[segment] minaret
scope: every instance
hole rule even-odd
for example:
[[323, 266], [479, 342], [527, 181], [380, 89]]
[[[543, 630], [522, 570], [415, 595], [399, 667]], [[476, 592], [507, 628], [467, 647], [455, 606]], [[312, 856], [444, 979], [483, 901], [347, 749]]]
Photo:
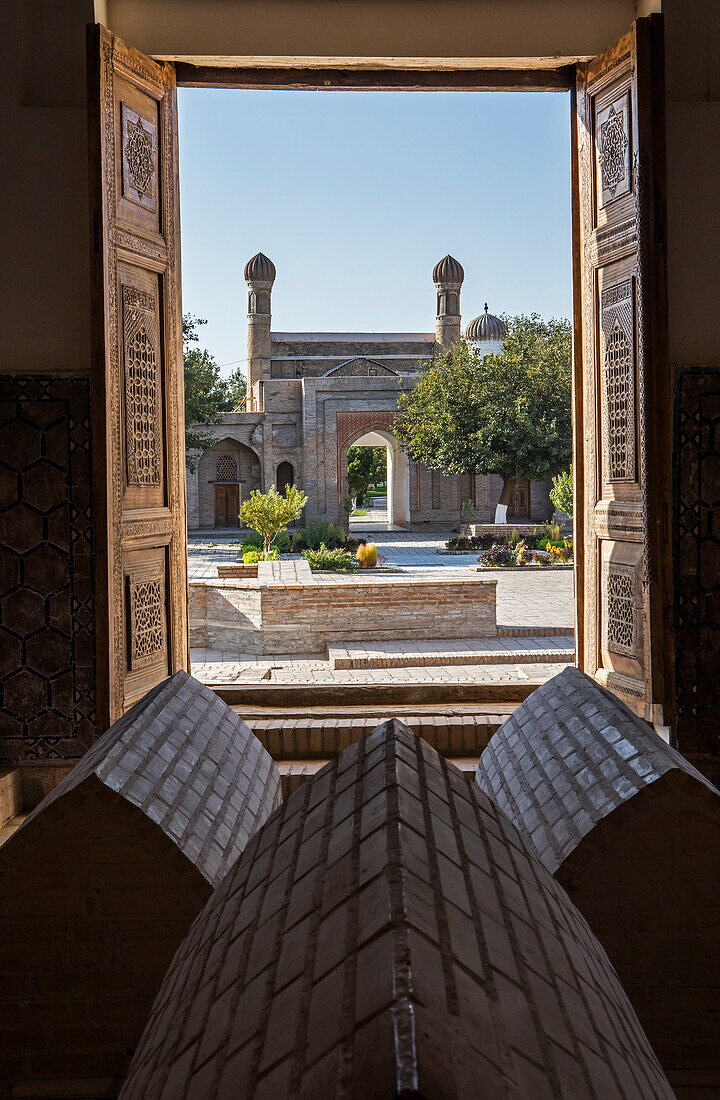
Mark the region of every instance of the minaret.
[[247, 379], [248, 405], [249, 411], [263, 411], [262, 382], [270, 378], [271, 343], [271, 291], [276, 275], [276, 269], [271, 260], [260, 251], [246, 263], [244, 274], [245, 279], [248, 284]]
[[460, 290], [464, 277], [464, 272], [460, 263], [448, 254], [434, 266], [433, 277], [437, 292], [436, 340], [441, 350], [446, 350], [461, 340]]

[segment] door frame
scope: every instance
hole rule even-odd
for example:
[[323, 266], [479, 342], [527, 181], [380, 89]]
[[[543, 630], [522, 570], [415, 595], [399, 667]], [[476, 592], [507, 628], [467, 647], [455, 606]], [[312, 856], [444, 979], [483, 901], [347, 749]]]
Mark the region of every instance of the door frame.
[[[582, 256], [583, 246], [581, 235], [576, 77], [583, 60], [572, 64], [562, 63], [554, 68], [533, 68], [521, 57], [494, 59], [495, 66], [461, 69], [442, 68], [443, 58], [422, 59], [435, 67], [421, 68], [381, 67], [371, 58], [367, 58], [367, 67], [358, 65], [358, 59], [329, 59], [326, 67], [320, 68], [297, 63], [299, 59], [275, 55], [267, 66], [208, 65], [199, 57], [196, 65], [191, 58], [174, 62], [177, 87], [300, 90], [388, 90], [567, 91], [570, 116], [569, 136], [571, 152], [571, 258], [573, 305], [573, 465], [575, 476], [574, 535], [576, 548], [582, 547], [585, 539], [583, 486], [584, 482], [582, 432], [583, 389], [581, 383], [583, 364]], [[585, 588], [583, 554], [575, 554], [575, 614], [576, 664], [582, 668], [585, 662], [584, 645], [585, 626], [582, 594]], [[672, 643], [672, 570], [664, 556], [655, 599], [660, 601], [666, 645]], [[664, 662], [670, 687], [673, 657], [669, 654]], [[662, 28], [662, 15], [651, 17]], [[660, 134], [662, 127], [657, 124], [653, 133]]]

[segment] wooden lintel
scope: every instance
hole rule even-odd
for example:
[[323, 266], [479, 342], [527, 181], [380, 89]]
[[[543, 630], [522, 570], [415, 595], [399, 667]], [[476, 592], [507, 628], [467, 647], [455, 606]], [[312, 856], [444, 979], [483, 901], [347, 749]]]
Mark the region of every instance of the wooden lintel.
[[555, 69], [516, 70], [508, 69], [449, 70], [306, 68], [256, 68], [213, 66], [197, 66], [187, 62], [175, 62], [177, 85], [186, 87], [243, 88], [265, 88], [283, 90], [353, 90], [400, 90], [563, 91], [570, 89], [574, 76], [574, 66], [565, 66]]

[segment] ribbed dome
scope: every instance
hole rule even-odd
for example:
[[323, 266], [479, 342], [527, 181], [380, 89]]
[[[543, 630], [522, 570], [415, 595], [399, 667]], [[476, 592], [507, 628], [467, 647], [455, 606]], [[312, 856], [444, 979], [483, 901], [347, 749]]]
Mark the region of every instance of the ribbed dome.
[[464, 277], [464, 271], [462, 265], [454, 258], [448, 254], [435, 265], [433, 272], [433, 280], [435, 284], [462, 284]]
[[506, 336], [506, 328], [502, 319], [488, 312], [488, 306], [486, 302], [484, 313], [469, 322], [465, 329], [465, 338], [474, 341], [493, 341], [504, 340]]
[[244, 273], [245, 280], [248, 282], [260, 281], [273, 282], [276, 276], [276, 268], [272, 261], [262, 252], [259, 252], [249, 260], [245, 266]]

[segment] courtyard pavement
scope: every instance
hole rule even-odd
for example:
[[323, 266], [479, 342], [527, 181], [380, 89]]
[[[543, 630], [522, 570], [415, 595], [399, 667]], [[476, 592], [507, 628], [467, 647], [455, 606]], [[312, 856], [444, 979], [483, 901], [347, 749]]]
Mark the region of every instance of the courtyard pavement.
[[[529, 568], [523, 571], [489, 570], [482, 575], [497, 579], [497, 620], [502, 626], [565, 629], [572, 633], [574, 618], [573, 570]], [[368, 531], [368, 532], [386, 559], [386, 565], [397, 567], [410, 574], [434, 579], [468, 577], [468, 567], [476, 562], [477, 552], [458, 555], [442, 555], [437, 553], [451, 535], [447, 532]], [[191, 581], [217, 580], [217, 565], [231, 563], [237, 558], [240, 545], [237, 531], [193, 533], [189, 536], [189, 573]], [[353, 522], [353, 536], [363, 535], [362, 525]]]

